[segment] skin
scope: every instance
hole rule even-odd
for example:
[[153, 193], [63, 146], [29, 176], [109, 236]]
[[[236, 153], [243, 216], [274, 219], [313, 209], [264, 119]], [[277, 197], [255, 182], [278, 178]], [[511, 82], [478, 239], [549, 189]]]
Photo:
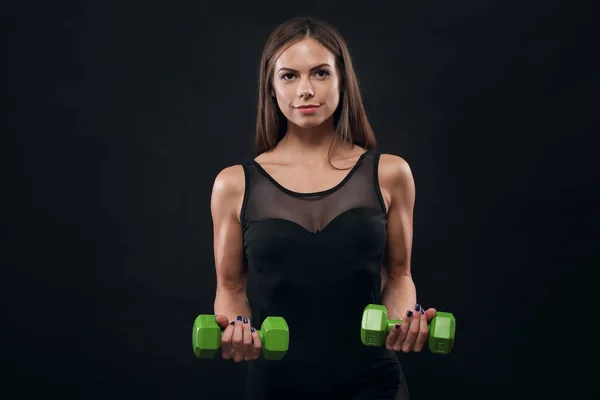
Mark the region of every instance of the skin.
[[[330, 165], [327, 156], [332, 141], [336, 139], [333, 120], [333, 114], [340, 101], [341, 80], [334, 55], [313, 38], [307, 38], [297, 42], [282, 51], [275, 63], [272, 95], [289, 123], [287, 133], [275, 148], [258, 156], [256, 160], [272, 177], [285, 187], [296, 192], [314, 192], [329, 189], [345, 178], [347, 170], [337, 170]], [[410, 255], [412, 243], [412, 222], [415, 193], [413, 177], [408, 163], [398, 155], [382, 154], [379, 163], [379, 181], [388, 216], [388, 242], [383, 273], [382, 299], [391, 319], [402, 319], [403, 323], [389, 334], [385, 346], [396, 351], [422, 351], [428, 337], [428, 323], [435, 315], [435, 308], [424, 311], [416, 302], [416, 292], [410, 270]], [[259, 358], [262, 344], [256, 332], [252, 332], [251, 313], [246, 294], [246, 278], [243, 271], [242, 234], [240, 215], [244, 192], [244, 173], [240, 164], [223, 169], [215, 178], [211, 199], [211, 208], [214, 230], [214, 247], [217, 288], [215, 308], [217, 322], [224, 330], [221, 341], [223, 358], [238, 362]], [[339, 142], [331, 156], [331, 163], [340, 168], [351, 168], [366, 149], [359, 146]], [[308, 104], [319, 105], [315, 113], [302, 114], [297, 107]]]

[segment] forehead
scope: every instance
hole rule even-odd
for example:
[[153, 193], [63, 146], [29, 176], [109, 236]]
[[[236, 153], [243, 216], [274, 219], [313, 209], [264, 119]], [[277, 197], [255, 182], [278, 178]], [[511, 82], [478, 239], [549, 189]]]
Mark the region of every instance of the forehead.
[[335, 57], [331, 52], [315, 39], [311, 38], [307, 38], [299, 41], [286, 48], [279, 56], [275, 64], [277, 70], [278, 69], [284, 67], [300, 70], [305, 69], [309, 69], [316, 65], [323, 63], [328, 63], [333, 66], [335, 63]]

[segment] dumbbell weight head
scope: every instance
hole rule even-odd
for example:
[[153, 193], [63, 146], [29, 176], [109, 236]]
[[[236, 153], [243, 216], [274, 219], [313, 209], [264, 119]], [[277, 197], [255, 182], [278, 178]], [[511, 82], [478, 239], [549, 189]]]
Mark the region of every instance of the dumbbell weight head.
[[[256, 330], [262, 343], [262, 354], [265, 360], [281, 360], [287, 353], [289, 346], [289, 328], [284, 318], [271, 316], [264, 320], [260, 330]], [[192, 340], [192, 344], [194, 353], [197, 358], [214, 358], [220, 348], [223, 329], [215, 322], [215, 315], [201, 314], [195, 320], [193, 325]]]
[[429, 347], [432, 353], [439, 354], [448, 354], [452, 351], [454, 344], [456, 325], [455, 318], [452, 313], [437, 311], [435, 317], [430, 321], [429, 328], [430, 334], [428, 340]]
[[363, 312], [361, 327], [361, 340], [364, 345], [369, 346], [376, 346], [378, 347], [384, 344], [387, 336], [390, 331], [388, 328], [388, 314], [385, 306], [375, 304], [371, 304], [366, 306]]
[[194, 354], [198, 358], [214, 358], [220, 347], [222, 333], [222, 329], [217, 323], [214, 315], [201, 314], [196, 317], [193, 325], [192, 342]]
[[[401, 324], [402, 320], [389, 320], [387, 310], [385, 306], [376, 304], [370, 304], [364, 308], [361, 326], [361, 340], [364, 345], [369, 346], [380, 346], [384, 344], [387, 336], [396, 324]], [[431, 351], [436, 354], [449, 354], [453, 349], [456, 325], [454, 316], [450, 313], [437, 311], [435, 316], [429, 324], [429, 334], [428, 345]]]
[[287, 354], [289, 347], [289, 328], [287, 323], [283, 317], [269, 316], [263, 322], [260, 330], [257, 331], [260, 339], [263, 346], [262, 351], [262, 355], [265, 360], [280, 360]]

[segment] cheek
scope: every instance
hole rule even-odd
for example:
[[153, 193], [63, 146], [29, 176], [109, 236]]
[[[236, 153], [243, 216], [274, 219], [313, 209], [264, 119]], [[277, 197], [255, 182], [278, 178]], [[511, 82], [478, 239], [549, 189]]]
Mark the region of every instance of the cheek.
[[330, 94], [328, 99], [329, 107], [334, 109], [334, 110], [338, 107], [340, 100], [340, 94], [338, 90], [336, 89], [337, 90], [332, 90]]
[[340, 96], [340, 85], [333, 81], [335, 79], [331, 79], [323, 83], [322, 91], [326, 96], [326, 101], [332, 103], [338, 103]]
[[275, 102], [277, 106], [284, 115], [289, 116], [291, 109], [290, 111], [289, 103], [290, 105], [289, 97], [284, 93], [277, 92], [275, 93], [276, 95]]
[[276, 98], [275, 99], [279, 106], [283, 109], [288, 108], [289, 104], [294, 101], [293, 100], [293, 94], [289, 87], [275, 87], [274, 90]]

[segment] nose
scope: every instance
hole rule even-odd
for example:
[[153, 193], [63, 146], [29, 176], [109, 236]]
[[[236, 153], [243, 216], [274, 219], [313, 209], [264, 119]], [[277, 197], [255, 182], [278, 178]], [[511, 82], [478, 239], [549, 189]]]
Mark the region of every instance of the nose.
[[305, 81], [301, 83], [298, 89], [298, 96], [301, 98], [309, 98], [314, 96], [314, 92], [311, 87], [309, 83]]

